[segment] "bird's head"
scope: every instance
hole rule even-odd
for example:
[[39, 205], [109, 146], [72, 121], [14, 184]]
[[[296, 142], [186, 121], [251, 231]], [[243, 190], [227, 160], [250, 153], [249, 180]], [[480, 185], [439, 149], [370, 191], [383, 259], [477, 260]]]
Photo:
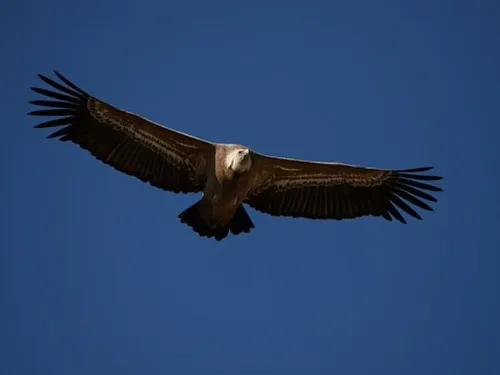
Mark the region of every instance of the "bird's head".
[[241, 174], [249, 171], [252, 165], [252, 161], [249, 148], [236, 148], [232, 150], [227, 154], [225, 162], [226, 168], [231, 171], [237, 174]]

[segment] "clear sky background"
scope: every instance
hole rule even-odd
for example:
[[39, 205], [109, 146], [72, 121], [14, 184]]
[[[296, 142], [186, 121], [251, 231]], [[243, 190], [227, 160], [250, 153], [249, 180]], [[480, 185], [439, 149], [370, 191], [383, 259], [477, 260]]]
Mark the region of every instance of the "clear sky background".
[[[68, 375], [109, 374], [454, 374], [500, 374], [500, 310], [498, 162], [500, 35], [500, 5], [494, 1], [115, 1], [6, 1], [0, 7], [0, 41], [2, 77], [0, 255], [0, 374]], [[51, 75], [55, 68], [86, 90], [111, 103], [171, 127], [215, 141], [243, 143], [259, 151], [276, 155], [391, 168], [405, 168], [433, 165], [444, 178], [435, 213], [423, 212], [424, 221], [409, 220], [408, 226], [375, 218], [338, 222], [319, 222], [269, 217], [248, 208], [256, 227], [250, 234], [226, 239], [222, 242], [201, 238], [177, 220], [177, 214], [200, 197], [193, 195], [178, 196], [154, 188], [98, 162], [76, 146], [44, 139], [50, 131], [32, 129], [38, 120], [25, 114], [34, 108], [26, 102], [38, 98], [28, 87], [43, 85], [35, 73]]]

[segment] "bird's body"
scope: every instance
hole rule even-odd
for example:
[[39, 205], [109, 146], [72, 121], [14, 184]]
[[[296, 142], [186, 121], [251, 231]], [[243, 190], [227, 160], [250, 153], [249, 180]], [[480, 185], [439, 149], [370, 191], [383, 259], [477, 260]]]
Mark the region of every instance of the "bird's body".
[[52, 91], [40, 88], [31, 89], [54, 100], [36, 100], [29, 103], [50, 108], [30, 112], [31, 115], [60, 117], [38, 124], [38, 128], [65, 126], [48, 136], [64, 142], [70, 141], [89, 151], [96, 158], [122, 172], [133, 176], [158, 188], [177, 193], [203, 193], [200, 200], [178, 215], [180, 220], [201, 235], [221, 240], [230, 232], [236, 235], [249, 232], [254, 225], [243, 205], [246, 204], [259, 211], [275, 216], [299, 217], [313, 219], [350, 219], [365, 216], [380, 216], [390, 221], [394, 218], [401, 222], [407, 223], [397, 208], [418, 219], [422, 218], [408, 203], [426, 210], [433, 210], [424, 200], [436, 202], [436, 198], [424, 191], [438, 192], [443, 189], [422, 181], [438, 180], [442, 177], [420, 174], [432, 168], [428, 167], [399, 170], [389, 170], [356, 166], [342, 163], [299, 160], [263, 155], [243, 145], [209, 142], [160, 125], [140, 116], [117, 108], [90, 95], [56, 72], [63, 85], [41, 75], [40, 79], [59, 91]]
[[[206, 171], [206, 182], [202, 198], [200, 202], [200, 215], [205, 222], [210, 226], [214, 228], [221, 227], [226, 227], [234, 216], [238, 208], [242, 203], [251, 188], [256, 177], [256, 170], [252, 167], [250, 150], [241, 145], [223, 144], [217, 144], [212, 158], [209, 160]], [[243, 162], [237, 158], [241, 157], [238, 152], [242, 153], [244, 158]]]

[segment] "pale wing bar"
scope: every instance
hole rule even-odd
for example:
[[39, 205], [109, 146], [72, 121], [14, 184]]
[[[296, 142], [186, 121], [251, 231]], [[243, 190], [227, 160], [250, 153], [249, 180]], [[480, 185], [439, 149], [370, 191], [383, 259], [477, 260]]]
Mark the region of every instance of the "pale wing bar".
[[429, 171], [432, 167], [419, 168], [385, 171], [381, 170], [376, 177], [367, 175], [365, 179], [360, 176], [330, 176], [323, 174], [304, 174], [298, 170], [295, 178], [292, 172], [286, 176], [277, 176], [245, 202], [257, 210], [275, 216], [283, 216], [300, 217], [314, 219], [335, 219], [339, 220], [364, 216], [381, 216], [390, 221], [394, 218], [403, 223], [407, 223], [401, 212], [402, 211], [417, 219], [423, 219], [410, 204], [428, 211], [434, 210], [424, 201], [437, 202], [436, 198], [428, 192], [440, 192], [441, 188], [422, 181], [436, 181], [443, 177], [420, 174]]
[[[63, 127], [48, 135], [48, 138], [56, 138], [64, 142], [69, 141], [88, 151], [96, 158], [122, 172], [135, 177], [156, 187], [177, 193], [199, 192], [203, 190], [202, 184], [196, 182], [194, 167], [186, 156], [175, 146], [155, 136], [163, 131], [162, 127], [132, 114], [117, 109], [93, 97], [70, 81], [58, 72], [54, 72], [64, 85], [42, 75], [38, 75], [42, 80], [57, 91], [34, 87], [30, 88], [35, 92], [45, 96], [46, 100], [34, 100], [29, 103], [47, 108], [29, 112], [28, 115], [41, 116], [53, 116], [57, 118], [40, 123], [35, 128]], [[89, 103], [100, 106], [104, 110], [99, 117], [93, 116], [89, 109]], [[155, 134], [151, 134], [153, 129]]]

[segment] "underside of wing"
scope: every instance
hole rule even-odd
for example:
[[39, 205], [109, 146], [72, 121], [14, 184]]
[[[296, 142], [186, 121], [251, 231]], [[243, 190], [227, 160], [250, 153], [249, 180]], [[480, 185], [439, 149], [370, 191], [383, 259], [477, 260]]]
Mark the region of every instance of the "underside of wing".
[[42, 75], [38, 75], [51, 89], [32, 87], [33, 91], [44, 96], [44, 100], [34, 100], [29, 103], [46, 108], [29, 112], [32, 116], [50, 116], [54, 118], [38, 124], [35, 128], [60, 128], [47, 137], [71, 142], [90, 152], [94, 157], [118, 170], [159, 188], [177, 193], [199, 192], [203, 190], [204, 178], [204, 168], [207, 156], [211, 151], [212, 143], [167, 128], [135, 114], [118, 109], [88, 94], [59, 73], [54, 72], [61, 82], [57, 82]]
[[443, 189], [428, 182], [439, 180], [443, 177], [424, 174], [433, 167], [393, 170], [387, 170], [360, 167], [341, 163], [324, 163], [265, 157], [260, 165], [267, 173], [261, 184], [255, 188], [245, 202], [258, 211], [275, 216], [299, 217], [313, 219], [350, 219], [365, 216], [380, 216], [390, 221], [394, 219], [406, 224], [403, 212], [417, 219], [422, 219], [415, 208], [432, 211], [432, 207], [427, 202], [438, 202], [432, 193]]

